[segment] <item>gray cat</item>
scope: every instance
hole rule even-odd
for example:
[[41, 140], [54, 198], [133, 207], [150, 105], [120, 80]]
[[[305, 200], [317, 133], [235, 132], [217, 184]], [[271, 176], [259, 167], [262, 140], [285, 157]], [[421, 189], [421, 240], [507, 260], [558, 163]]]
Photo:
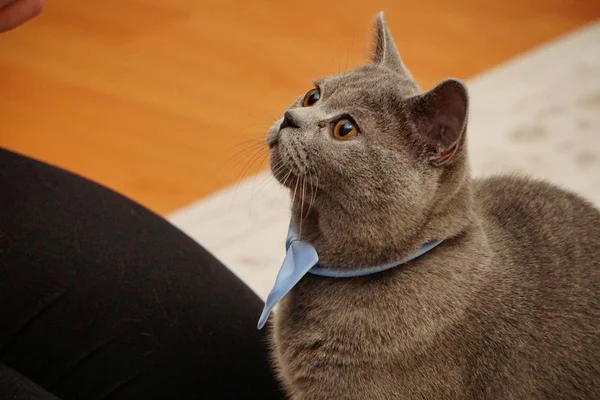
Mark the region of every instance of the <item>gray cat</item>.
[[600, 213], [587, 200], [543, 182], [513, 177], [497, 177], [483, 180], [471, 179], [467, 154], [468, 95], [465, 86], [457, 80], [445, 80], [426, 93], [421, 91], [402, 62], [383, 17], [378, 15], [374, 61], [350, 72], [317, 81], [314, 89], [297, 99], [268, 133], [272, 173], [292, 194], [292, 219], [302, 240], [316, 248], [321, 264], [340, 271], [400, 261], [431, 240], [444, 240], [437, 247], [407, 263], [369, 276], [339, 279], [306, 274], [280, 303], [272, 328], [273, 357], [285, 389], [292, 399], [600, 399]]

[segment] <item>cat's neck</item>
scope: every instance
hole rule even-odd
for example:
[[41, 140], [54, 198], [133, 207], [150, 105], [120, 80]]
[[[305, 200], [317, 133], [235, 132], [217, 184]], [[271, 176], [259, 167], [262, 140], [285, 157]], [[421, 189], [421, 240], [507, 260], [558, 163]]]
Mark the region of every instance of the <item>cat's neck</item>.
[[[378, 210], [369, 215], [346, 215], [344, 211], [336, 212], [329, 209], [325, 212], [320, 212], [318, 207], [301, 206], [295, 202], [292, 208], [292, 218], [301, 238], [314, 246], [324, 264], [341, 267], [352, 267], [371, 266], [403, 259], [418, 249], [426, 242], [440, 239], [448, 241], [470, 229], [478, 221], [473, 206], [472, 181], [467, 171], [463, 171], [460, 182], [449, 191], [437, 193], [434, 205], [414, 226], [407, 226], [394, 215]], [[456, 172], [454, 175], [442, 178], [456, 178]]]

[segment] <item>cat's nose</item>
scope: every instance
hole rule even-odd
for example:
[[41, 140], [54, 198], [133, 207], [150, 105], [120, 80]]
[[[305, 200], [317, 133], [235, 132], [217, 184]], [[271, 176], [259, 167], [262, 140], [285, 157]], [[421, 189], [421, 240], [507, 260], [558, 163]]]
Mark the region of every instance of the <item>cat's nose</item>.
[[280, 130], [281, 130], [287, 127], [296, 128], [300, 128], [299, 123], [297, 119], [294, 115], [294, 114], [287, 110], [284, 114], [283, 120], [280, 126]]

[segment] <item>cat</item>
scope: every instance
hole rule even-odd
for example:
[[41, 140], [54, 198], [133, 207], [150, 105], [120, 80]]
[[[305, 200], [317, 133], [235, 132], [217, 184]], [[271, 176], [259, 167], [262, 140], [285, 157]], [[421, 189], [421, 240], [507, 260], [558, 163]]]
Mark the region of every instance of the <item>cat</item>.
[[499, 176], [482, 180], [471, 178], [467, 153], [468, 90], [459, 80], [449, 78], [423, 93], [403, 63], [381, 12], [377, 17], [373, 62], [351, 71], [316, 81], [315, 88], [297, 99], [269, 131], [267, 136], [272, 174], [292, 195], [292, 219], [302, 240], [316, 248], [321, 263], [339, 270], [387, 263], [405, 258], [430, 240], [444, 240], [438, 247], [403, 265], [368, 276], [339, 279], [306, 274], [280, 303], [271, 326], [272, 353], [277, 373], [289, 398], [296, 400], [343, 399], [600, 399], [600, 212], [584, 198], [544, 182], [512, 176]]

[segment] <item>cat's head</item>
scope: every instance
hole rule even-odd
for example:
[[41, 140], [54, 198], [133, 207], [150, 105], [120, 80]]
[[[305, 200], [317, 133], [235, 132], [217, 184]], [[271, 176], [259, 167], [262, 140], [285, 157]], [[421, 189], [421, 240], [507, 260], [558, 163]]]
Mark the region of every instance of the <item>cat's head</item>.
[[401, 60], [382, 13], [377, 18], [374, 56], [371, 63], [349, 72], [316, 80], [315, 87], [296, 99], [269, 131], [267, 142], [270, 149], [272, 172], [281, 183], [295, 193], [293, 211], [297, 225], [301, 225], [302, 235], [317, 243], [320, 255], [338, 262], [347, 250], [341, 242], [346, 242], [349, 248], [367, 240], [375, 252], [390, 247], [385, 238], [391, 235], [402, 245], [423, 240], [419, 234], [448, 196], [453, 196], [468, 175], [465, 154], [465, 135], [468, 106], [467, 90], [458, 80], [445, 80], [427, 92], [422, 93]]

